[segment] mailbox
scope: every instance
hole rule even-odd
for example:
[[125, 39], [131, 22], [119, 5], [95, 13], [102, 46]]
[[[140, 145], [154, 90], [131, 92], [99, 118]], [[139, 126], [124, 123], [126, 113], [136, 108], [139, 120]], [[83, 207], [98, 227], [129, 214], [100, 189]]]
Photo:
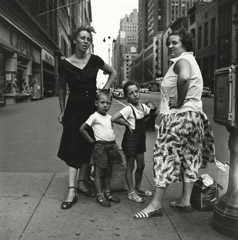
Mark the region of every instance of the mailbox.
[[219, 124], [224, 125], [228, 127], [233, 127], [237, 128], [238, 126], [238, 66], [232, 65], [232, 66], [225, 68], [219, 69], [215, 71], [214, 97], [214, 121]]

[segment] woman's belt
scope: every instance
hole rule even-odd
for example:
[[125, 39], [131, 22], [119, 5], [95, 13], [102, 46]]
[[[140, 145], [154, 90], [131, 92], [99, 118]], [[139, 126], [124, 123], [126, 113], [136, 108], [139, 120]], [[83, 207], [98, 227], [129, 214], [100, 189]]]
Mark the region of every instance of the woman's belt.
[[117, 142], [115, 140], [111, 141], [103, 141], [99, 140], [97, 141], [96, 142], [96, 143], [103, 144], [114, 144]]
[[95, 97], [96, 95], [96, 90], [94, 91], [90, 91], [86, 90], [84, 91], [70, 92], [70, 96], [75, 97]]

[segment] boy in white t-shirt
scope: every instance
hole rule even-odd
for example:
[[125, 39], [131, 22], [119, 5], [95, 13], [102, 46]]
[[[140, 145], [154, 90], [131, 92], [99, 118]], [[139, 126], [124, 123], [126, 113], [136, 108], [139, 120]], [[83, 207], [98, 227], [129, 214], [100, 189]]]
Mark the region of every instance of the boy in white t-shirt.
[[[112, 126], [111, 115], [107, 114], [110, 108], [112, 100], [112, 96], [109, 90], [103, 89], [98, 92], [95, 104], [97, 107], [97, 111], [88, 118], [85, 123], [84, 122], [80, 128], [81, 133], [85, 138], [86, 140], [94, 145], [92, 152], [91, 165], [95, 165], [95, 184], [97, 195], [96, 202], [105, 207], [109, 207], [111, 206], [110, 202], [119, 203], [121, 199], [119, 199], [110, 193], [110, 185], [112, 173], [112, 168], [113, 164], [122, 162], [122, 157], [120, 153], [117, 145], [115, 141], [115, 135]], [[91, 127], [93, 129], [95, 140], [90, 136], [87, 130]]]
[[[144, 169], [145, 165], [144, 158], [144, 153], [146, 150], [146, 118], [149, 117], [150, 111], [151, 110], [147, 105], [140, 103], [140, 95], [138, 83], [129, 81], [123, 87], [124, 94], [127, 98], [129, 105], [125, 107], [121, 110], [112, 116], [112, 122], [122, 125], [126, 127], [122, 142], [122, 149], [126, 157], [127, 164], [126, 173], [126, 179], [129, 190], [128, 193], [128, 198], [133, 201], [140, 203], [145, 200], [139, 195], [148, 196], [152, 196], [153, 194], [150, 190], [146, 190], [141, 187], [141, 183]], [[136, 159], [137, 167], [135, 173], [135, 188], [133, 182], [133, 173], [135, 161]]]

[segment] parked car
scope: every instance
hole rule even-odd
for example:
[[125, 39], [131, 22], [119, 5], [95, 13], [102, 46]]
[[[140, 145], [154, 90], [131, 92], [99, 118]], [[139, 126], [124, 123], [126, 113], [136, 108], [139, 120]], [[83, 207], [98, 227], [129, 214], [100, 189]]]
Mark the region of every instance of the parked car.
[[149, 89], [147, 88], [140, 88], [140, 92], [143, 93], [149, 93]]
[[123, 89], [121, 89], [117, 88], [119, 89], [114, 89], [114, 92], [113, 90], [112, 94], [115, 99], [124, 99], [125, 98], [124, 94]]
[[211, 97], [211, 89], [208, 87], [203, 87], [202, 94], [202, 96], [207, 97]]

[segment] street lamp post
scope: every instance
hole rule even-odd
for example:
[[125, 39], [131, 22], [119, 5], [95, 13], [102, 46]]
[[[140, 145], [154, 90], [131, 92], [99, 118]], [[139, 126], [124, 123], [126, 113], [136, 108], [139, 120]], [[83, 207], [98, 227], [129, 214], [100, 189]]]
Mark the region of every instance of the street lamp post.
[[[114, 39], [111, 41], [111, 36], [108, 36], [106, 41], [106, 38], [103, 39], [103, 42], [108, 42], [108, 64], [111, 65], [111, 45], [117, 41]], [[112, 47], [113, 49], [113, 46]]]

